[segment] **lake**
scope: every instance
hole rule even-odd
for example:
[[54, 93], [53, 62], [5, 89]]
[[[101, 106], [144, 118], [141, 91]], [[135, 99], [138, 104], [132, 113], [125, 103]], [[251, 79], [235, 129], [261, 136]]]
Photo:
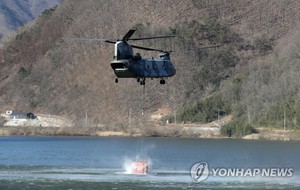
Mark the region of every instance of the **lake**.
[[[300, 189], [300, 174], [300, 142], [258, 141], [223, 139], [192, 139], [170, 138], [143, 138], [97, 137], [0, 137], [0, 189], [227, 189], [231, 188], [242, 189]], [[139, 175], [127, 174], [126, 165], [137, 158], [147, 160], [151, 163], [148, 175]], [[209, 174], [205, 180], [195, 183], [195, 178], [192, 178], [190, 172], [193, 165], [199, 163], [207, 163]]]

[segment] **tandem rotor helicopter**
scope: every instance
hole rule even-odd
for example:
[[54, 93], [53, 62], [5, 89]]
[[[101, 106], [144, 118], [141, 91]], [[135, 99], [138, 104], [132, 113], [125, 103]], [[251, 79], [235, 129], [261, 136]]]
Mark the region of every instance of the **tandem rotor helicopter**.
[[[137, 30], [131, 29], [123, 36], [121, 40], [116, 40], [116, 41], [104, 39], [94, 38], [65, 38], [63, 39], [80, 40], [99, 41], [103, 41], [107, 43], [115, 44], [114, 60], [110, 63], [113, 70], [116, 76], [115, 83], [118, 83], [118, 78], [135, 78], [141, 85], [145, 85], [146, 78], [160, 78], [160, 84], [165, 84], [165, 78], [171, 77], [175, 75], [176, 71], [174, 66], [170, 59], [170, 52], [159, 49], [144, 47], [140, 46], [132, 45], [127, 42], [130, 40], [144, 40], [162, 38], [168, 38], [175, 37], [175, 35], [150, 37], [132, 38], [131, 37], [135, 32]], [[143, 59], [139, 53], [133, 53], [133, 48], [140, 49], [148, 51], [155, 51], [159, 52], [159, 57], [156, 59]]]
[[[132, 45], [127, 42], [130, 40], [144, 40], [160, 38], [165, 38], [176, 37], [174, 36], [159, 36], [153, 37], [135, 38], [131, 38], [135, 31], [135, 30], [131, 29], [125, 34], [121, 40], [116, 41], [105, 40], [105, 42], [115, 44], [115, 52], [114, 59], [111, 63], [111, 66], [116, 76], [115, 82], [118, 83], [118, 78], [136, 78], [141, 85], [145, 85], [146, 78], [160, 78], [160, 84], [165, 84], [165, 79], [163, 78], [171, 77], [176, 74], [176, 71], [173, 64], [170, 59], [170, 52], [161, 50], [160, 49], [150, 48], [140, 46]], [[132, 48], [140, 49], [150, 51], [155, 51], [159, 52], [159, 59], [143, 59], [139, 53], [134, 54]]]
[[[176, 70], [173, 64], [170, 59], [170, 51], [166, 51], [159, 49], [145, 47], [129, 44], [128, 41], [145, 40], [163, 38], [169, 38], [176, 37], [176, 35], [159, 36], [149, 37], [131, 38], [136, 30], [131, 29], [123, 36], [121, 40], [119, 39], [115, 41], [113, 40], [94, 38], [63, 38], [66, 39], [77, 40], [100, 41], [105, 41], [103, 42], [114, 44], [115, 46], [114, 57], [113, 55], [114, 60], [110, 63], [113, 70], [116, 76], [115, 83], [118, 83], [119, 78], [135, 78], [141, 85], [145, 85], [146, 78], [160, 78], [160, 84], [165, 84], [165, 79], [173, 76], [176, 74]], [[149, 51], [154, 51], [159, 52], [158, 57], [159, 58], [145, 59], [141, 57], [140, 53], [133, 53], [133, 48]], [[203, 49], [206, 48], [218, 47], [220, 45], [209, 46], [203, 47]]]

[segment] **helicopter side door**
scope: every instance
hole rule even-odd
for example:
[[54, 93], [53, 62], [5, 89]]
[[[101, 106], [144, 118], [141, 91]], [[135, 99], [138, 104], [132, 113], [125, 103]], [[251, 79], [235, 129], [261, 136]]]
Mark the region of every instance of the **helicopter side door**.
[[159, 76], [160, 71], [159, 73], [160, 66], [159, 63], [155, 60], [152, 60], [152, 70], [151, 74], [152, 76], [158, 78], [156, 77], [160, 77]]
[[147, 65], [147, 61], [143, 60], [131, 60], [133, 61], [129, 61], [129, 70], [134, 73], [135, 73], [135, 77], [140, 77], [142, 78], [147, 77], [147, 76], [149, 72], [149, 66]]

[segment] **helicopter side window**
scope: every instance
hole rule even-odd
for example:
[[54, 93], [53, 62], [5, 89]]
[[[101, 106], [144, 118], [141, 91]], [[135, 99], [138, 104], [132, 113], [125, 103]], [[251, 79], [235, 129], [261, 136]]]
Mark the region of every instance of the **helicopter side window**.
[[157, 69], [157, 64], [156, 66], [155, 60], [152, 65], [153, 67], [153, 69]]

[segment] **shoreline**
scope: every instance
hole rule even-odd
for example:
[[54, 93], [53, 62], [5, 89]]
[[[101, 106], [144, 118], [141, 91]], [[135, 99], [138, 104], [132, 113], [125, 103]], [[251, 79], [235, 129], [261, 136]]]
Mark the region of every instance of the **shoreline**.
[[219, 128], [214, 127], [210, 128], [192, 127], [157, 126], [155, 127], [147, 127], [140, 131], [138, 128], [132, 128], [126, 131], [116, 130], [105, 130], [98, 128], [87, 128], [59, 127], [4, 127], [0, 127], [0, 136], [84, 136], [107, 137], [165, 137], [178, 138], [213, 139], [228, 139], [257, 140], [280, 141], [300, 141], [300, 131], [290, 130], [285, 130], [262, 128], [258, 128], [258, 133], [247, 135], [241, 138], [231, 137], [222, 136], [217, 132]]

